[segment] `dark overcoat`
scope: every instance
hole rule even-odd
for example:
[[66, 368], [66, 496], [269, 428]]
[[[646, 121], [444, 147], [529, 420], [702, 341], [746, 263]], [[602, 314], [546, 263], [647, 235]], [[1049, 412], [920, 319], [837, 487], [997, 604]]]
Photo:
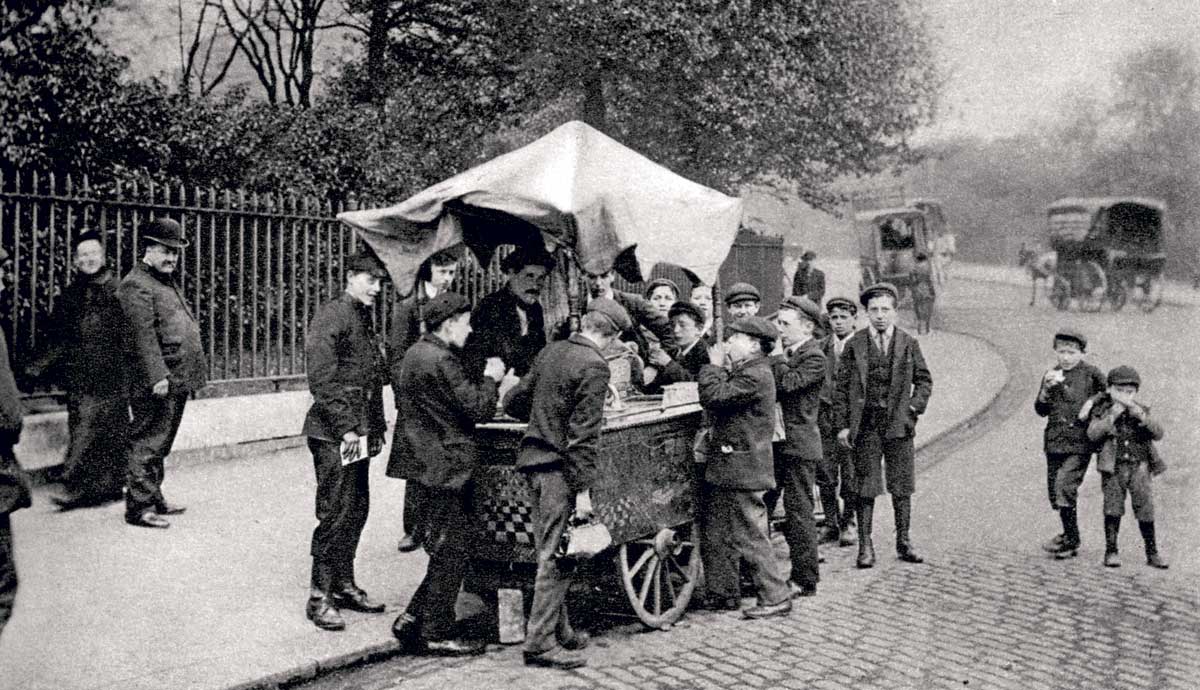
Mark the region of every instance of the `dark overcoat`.
[[419, 340], [423, 332], [422, 323], [422, 309], [429, 299], [425, 292], [424, 282], [420, 282], [409, 296], [395, 301], [391, 315], [388, 339], [388, 364], [393, 373], [391, 382], [395, 387], [400, 364], [409, 348]]
[[709, 414], [710, 427], [706, 453], [705, 482], [716, 487], [739, 490], [763, 491], [775, 488], [772, 440], [775, 424], [776, 389], [770, 359], [764, 355], [743, 361], [727, 369], [709, 364], [701, 369], [698, 383], [700, 403]]
[[676, 351], [671, 361], [660, 369], [652, 384], [647, 389], [647, 393], [661, 393], [663, 388], [670, 384], [697, 380], [701, 368], [709, 363], [708, 344], [702, 337], [689, 351], [681, 356]]
[[509, 415], [528, 422], [516, 465], [523, 470], [559, 469], [572, 493], [577, 493], [591, 488], [596, 480], [600, 433], [603, 423], [604, 405], [611, 371], [599, 348], [589, 339], [576, 332], [567, 339], [550, 344], [538, 356], [529, 372], [505, 398], [505, 410]]
[[[543, 310], [540, 303], [526, 305], [507, 286], [480, 300], [471, 317], [472, 332], [466, 344], [463, 361], [470, 378], [480, 377], [488, 357], [498, 357], [502, 359], [506, 367], [514, 369], [515, 375], [522, 377], [528, 372], [534, 360], [547, 343]], [[523, 308], [527, 318], [527, 332], [523, 337], [517, 309]]]
[[80, 275], [66, 288], [58, 299], [47, 332], [48, 348], [36, 363], [37, 368], [51, 372], [68, 392], [95, 396], [126, 395], [131, 352], [135, 352], [131, 329], [117, 295], [118, 281], [109, 269], [105, 268], [94, 276]]
[[673, 331], [668, 317], [661, 314], [647, 299], [635, 293], [613, 290], [613, 299], [627, 311], [634, 326], [621, 334], [620, 339], [637, 343], [640, 355], [644, 360], [648, 359], [649, 347], [647, 339], [640, 330], [643, 328], [654, 336], [665, 350], [671, 350], [674, 345]]
[[[925, 412], [932, 390], [932, 377], [923, 357], [918, 341], [897, 326], [891, 342], [891, 377], [887, 401], [888, 423], [882, 435], [886, 438], [905, 438], [913, 435], [918, 418]], [[852, 440], [858, 437], [866, 399], [869, 349], [871, 345], [869, 327], [855, 333], [845, 346], [838, 369], [833, 404], [833, 415], [836, 430], [849, 429]]]
[[168, 380], [173, 391], [198, 391], [207, 382], [207, 366], [199, 326], [187, 304], [172, 274], [162, 274], [139, 262], [122, 280], [117, 294], [129, 324], [134, 345], [133, 351], [134, 365], [130, 371], [130, 380], [135, 392], [148, 389], [164, 378]]
[[372, 309], [344, 291], [339, 297], [321, 306], [310, 324], [306, 340], [306, 351], [309, 387], [314, 399], [306, 417], [302, 433], [311, 438], [339, 443], [344, 434], [351, 431], [381, 439], [386, 429], [382, 397], [382, 387], [386, 377], [382, 347], [375, 334]]
[[464, 371], [457, 351], [433, 334], [425, 334], [406, 353], [402, 361], [399, 380], [393, 388], [400, 408], [387, 471], [389, 476], [415, 480], [428, 487], [443, 489], [461, 489], [473, 476], [479, 461], [479, 452], [473, 433], [475, 424], [490, 420], [496, 412], [499, 384], [486, 376], [479, 381], [469, 380]]
[[792, 294], [808, 296], [817, 305], [821, 305], [826, 289], [826, 278], [824, 272], [819, 269], [810, 266], [806, 274], [798, 267], [793, 279]]
[[0, 330], [0, 515], [5, 515], [30, 505], [31, 495], [29, 479], [17, 461], [11, 450], [19, 441], [23, 423], [23, 410], [15, 380], [11, 368], [5, 333]]
[[1090, 455], [1096, 446], [1088, 439], [1086, 423], [1078, 418], [1083, 405], [1092, 396], [1107, 389], [1105, 375], [1096, 367], [1086, 362], [1079, 362], [1074, 368], [1063, 372], [1065, 381], [1058, 385], [1048, 387], [1044, 381], [1034, 404], [1035, 413], [1048, 419], [1044, 432], [1044, 452], [1055, 454], [1075, 454]]
[[785, 434], [785, 439], [780, 446], [786, 456], [818, 461], [822, 456], [822, 445], [818, 423], [820, 396], [826, 377], [826, 360], [819, 340], [809, 339], [792, 352], [772, 357], [772, 367], [776, 388], [777, 402], [781, 405]]

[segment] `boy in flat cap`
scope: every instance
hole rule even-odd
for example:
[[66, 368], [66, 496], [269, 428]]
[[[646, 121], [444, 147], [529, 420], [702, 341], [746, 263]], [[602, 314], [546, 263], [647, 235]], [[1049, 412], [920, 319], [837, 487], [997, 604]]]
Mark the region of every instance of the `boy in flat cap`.
[[612, 268], [602, 273], [594, 273], [587, 269], [583, 270], [591, 299], [603, 298], [615, 301], [627, 312], [633, 324], [621, 334], [620, 340], [637, 344], [637, 353], [643, 361], [648, 361], [651, 349], [649, 340], [656, 339], [662, 349], [670, 350], [674, 346], [670, 323], [665, 310], [660, 310], [647, 299], [638, 294], [614, 289], [613, 285], [616, 278], [616, 272]]
[[406, 648], [442, 655], [464, 655], [482, 653], [485, 645], [479, 640], [463, 640], [454, 638], [455, 603], [468, 565], [472, 524], [470, 509], [473, 476], [479, 464], [479, 451], [474, 438], [474, 424], [490, 420], [496, 412], [499, 384], [506, 372], [500, 358], [489, 358], [480, 380], [467, 376], [461, 361], [461, 349], [471, 331], [469, 300], [455, 292], [442, 292], [423, 305], [425, 332], [403, 357], [398, 384], [393, 391], [400, 407], [393, 444], [404, 447], [403, 457], [414, 459], [415, 470], [407, 480], [421, 484], [425, 510], [419, 521], [425, 532], [424, 544], [429, 557], [426, 573], [406, 609], [393, 623], [393, 632]]
[[731, 286], [725, 296], [725, 304], [732, 320], [734, 321], [751, 316], [756, 316], [759, 312], [761, 301], [761, 294], [756, 287], [748, 283], [738, 282]]
[[73, 240], [73, 263], [77, 276], [56, 301], [46, 339], [50, 346], [29, 370], [34, 377], [52, 373], [68, 394], [68, 418], [69, 440], [61, 478], [64, 493], [50, 497], [63, 511], [120, 499], [125, 481], [129, 398], [127, 377], [129, 369], [130, 329], [117, 294], [118, 280], [106, 264], [101, 235], [93, 231], [84, 231]]
[[1144, 541], [1147, 565], [1164, 570], [1169, 566], [1159, 553], [1156, 542], [1154, 506], [1152, 492], [1152, 477], [1166, 470], [1153, 444], [1163, 436], [1163, 427], [1151, 417], [1149, 408], [1135, 399], [1141, 384], [1139, 373], [1130, 366], [1118, 366], [1109, 372], [1107, 378], [1107, 392], [1093, 398], [1087, 430], [1088, 438], [1102, 445], [1097, 457], [1097, 468], [1102, 478], [1106, 548], [1103, 563], [1109, 567], [1119, 567], [1118, 532], [1128, 494]]
[[678, 285], [673, 281], [667, 278], [658, 278], [649, 282], [646, 286], [644, 295], [650, 303], [660, 314], [669, 318], [668, 313], [672, 305], [678, 301], [679, 295]]
[[[458, 255], [449, 249], [436, 253], [420, 265], [412, 294], [395, 302], [392, 313], [388, 347], [388, 361], [393, 391], [398, 391], [402, 361], [408, 349], [426, 332], [423, 320], [423, 309], [430, 300], [451, 288], [458, 270]], [[405, 486], [403, 509], [403, 535], [398, 545], [400, 552], [410, 552], [420, 547], [422, 536], [419, 520], [423, 498], [420, 482], [410, 481]], [[402, 444], [393, 443], [388, 466], [389, 476], [408, 480], [416, 471], [411, 458], [400, 457]]]
[[670, 307], [669, 314], [676, 348], [670, 353], [658, 348], [651, 351], [649, 362], [655, 373], [652, 382], [647, 388], [648, 393], [659, 393], [664, 386], [674, 383], [697, 380], [701, 368], [710, 361], [704, 337], [705, 315], [699, 307], [689, 302], [677, 302]]
[[168, 503], [162, 493], [165, 457], [170, 453], [189, 396], [205, 385], [208, 369], [198, 325], [175, 278], [181, 249], [187, 246], [180, 224], [168, 218], [157, 218], [141, 230], [144, 243], [142, 259], [122, 280], [117, 293], [134, 341], [129, 385], [131, 418], [128, 439], [125, 521], [130, 525], [164, 529], [170, 524], [163, 516], [184, 513], [185, 507]]
[[575, 572], [555, 559], [555, 551], [571, 516], [583, 519], [592, 514], [591, 489], [596, 481], [596, 464], [610, 369], [601, 353], [610, 342], [633, 325], [628, 313], [612, 299], [594, 298], [580, 322], [580, 331], [547, 346], [538, 356], [528, 374], [505, 396], [505, 412], [529, 423], [518, 452], [517, 465], [529, 481], [533, 499], [537, 571], [524, 648], [524, 660], [527, 665], [565, 669], [587, 665], [579, 651], [588, 645], [588, 637], [571, 626], [565, 600]]
[[820, 320], [820, 308], [805, 296], [790, 296], [781, 303], [776, 316], [784, 353], [771, 357], [778, 402], [782, 409], [785, 439], [774, 444], [774, 473], [777, 486], [782, 492], [787, 518], [784, 531], [791, 558], [791, 583], [796, 596], [813, 596], [816, 592], [818, 580], [818, 537], [814, 518], [813, 489], [817, 468], [822, 456], [822, 445], [818, 423], [820, 395], [826, 376], [826, 363], [820, 342], [812, 336]]
[[[372, 601], [354, 580], [354, 558], [369, 509], [368, 459], [379, 453], [386, 428], [381, 391], [387, 376], [382, 342], [376, 337], [372, 308], [388, 273], [374, 255], [360, 254], [347, 258], [344, 293], [318, 309], [308, 329], [306, 348], [309, 387], [314, 401], [307, 414], [302, 433], [307, 436], [316, 475], [316, 515], [318, 523], [312, 535], [311, 554], [313, 558], [310, 593], [306, 608], [307, 617], [320, 629], [341, 631], [345, 626], [339, 607], [369, 613], [381, 613], [385, 607]], [[365, 455], [358, 452], [364, 435], [368, 441]]]
[[866, 309], [870, 326], [854, 334], [845, 347], [838, 370], [833, 410], [838, 442], [853, 451], [859, 497], [857, 507], [859, 551], [856, 565], [860, 568], [874, 567], [875, 559], [872, 538], [874, 499], [885, 493], [891, 493], [895, 518], [897, 557], [904, 563], [923, 563], [910, 541], [911, 497], [915, 490], [913, 436], [919, 416], [924, 413], [932, 391], [932, 378], [916, 339], [895, 325], [898, 290], [888, 282], [867, 287], [860, 296], [860, 302]]
[[[837, 370], [846, 345], [855, 331], [858, 305], [849, 298], [838, 296], [826, 301], [826, 319], [830, 333], [821, 340], [822, 351], [826, 360], [826, 379], [821, 391], [818, 421], [821, 433], [823, 457], [817, 468], [816, 478], [825, 517], [825, 526], [821, 541], [837, 541], [842, 547], [855, 544], [854, 528], [857, 493], [852, 455], [849, 450], [837, 442], [837, 431], [833, 419], [833, 400]], [[839, 507], [839, 493], [843, 504]]]
[[739, 558], [747, 563], [757, 590], [757, 605], [742, 611], [748, 619], [788, 615], [791, 609], [791, 593], [782, 567], [773, 554], [768, 535], [768, 518], [763, 493], [776, 487], [772, 449], [776, 409], [775, 382], [768, 353], [772, 351], [779, 334], [775, 326], [762, 317], [749, 316], [727, 325], [725, 344], [710, 349], [710, 363], [701, 369], [698, 385], [700, 403], [709, 415], [710, 431], [705, 452], [706, 462], [701, 488], [700, 531], [709, 607], [737, 608], [739, 595]]
[[1063, 531], [1042, 547], [1060, 559], [1076, 557], [1080, 542], [1077, 512], [1077, 496], [1093, 451], [1093, 445], [1087, 436], [1086, 424], [1080, 420], [1082, 408], [1091, 397], [1106, 390], [1105, 377], [1099, 369], [1083, 360], [1087, 345], [1086, 336], [1072, 329], [1061, 329], [1055, 334], [1052, 342], [1057, 362], [1042, 377], [1034, 408], [1037, 415], [1048, 418], [1044, 433], [1044, 450], [1047, 460], [1047, 488], [1051, 507], [1059, 513]]

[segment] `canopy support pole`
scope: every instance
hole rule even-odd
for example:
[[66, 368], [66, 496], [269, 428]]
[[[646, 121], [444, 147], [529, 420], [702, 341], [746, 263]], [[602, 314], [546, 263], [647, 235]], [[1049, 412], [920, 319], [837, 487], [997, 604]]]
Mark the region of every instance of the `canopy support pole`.
[[568, 290], [568, 332], [572, 334], [578, 332], [580, 327], [580, 318], [582, 306], [581, 283], [578, 267], [573, 253], [564, 250], [562, 254], [566, 259]]

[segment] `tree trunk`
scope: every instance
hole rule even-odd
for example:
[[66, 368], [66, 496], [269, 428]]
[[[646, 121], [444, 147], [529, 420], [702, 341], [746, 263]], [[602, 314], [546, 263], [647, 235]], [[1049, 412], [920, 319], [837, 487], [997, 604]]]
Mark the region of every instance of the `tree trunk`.
[[386, 75], [386, 51], [388, 44], [389, 16], [389, 0], [373, 0], [371, 10], [367, 49], [367, 96], [372, 103], [381, 104], [387, 96]]

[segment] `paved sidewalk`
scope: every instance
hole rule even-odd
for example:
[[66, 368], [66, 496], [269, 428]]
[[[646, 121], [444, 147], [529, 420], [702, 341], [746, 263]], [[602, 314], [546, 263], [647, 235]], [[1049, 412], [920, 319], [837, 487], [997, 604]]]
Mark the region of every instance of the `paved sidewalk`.
[[[424, 555], [396, 553], [404, 484], [384, 477], [384, 462], [372, 462], [373, 505], [358, 557], [358, 581], [390, 607], [387, 613], [375, 616], [347, 612], [348, 629], [340, 633], [319, 632], [303, 616], [309, 573], [308, 543], [313, 523], [313, 474], [307, 449], [286, 449], [259, 457], [169, 466], [165, 489], [169, 498], [190, 508], [164, 531], [126, 527], [120, 504], [62, 514], [55, 512], [40, 489], [33, 507], [13, 515], [21, 586], [15, 614], [0, 641], [0, 688], [27, 690], [209, 688], [260, 687], [299, 678], [394, 650], [389, 624], [416, 587], [425, 566]], [[1005, 383], [1008, 374], [999, 355], [977, 338], [940, 332], [920, 339], [935, 378], [935, 396], [918, 429], [918, 445], [923, 445], [986, 408]]]

